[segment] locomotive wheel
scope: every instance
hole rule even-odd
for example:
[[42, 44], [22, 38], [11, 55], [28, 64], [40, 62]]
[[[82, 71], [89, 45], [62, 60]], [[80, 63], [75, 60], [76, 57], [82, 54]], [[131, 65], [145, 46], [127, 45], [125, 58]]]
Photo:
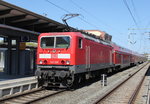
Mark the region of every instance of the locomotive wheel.
[[71, 87], [75, 89], [79, 87], [80, 87], [81, 84], [84, 80], [83, 76], [79, 75], [76, 75], [74, 79], [73, 86]]
[[69, 79], [65, 79], [62, 81], [62, 85], [67, 86], [65, 87], [69, 88], [73, 86], [73, 81], [70, 77]]
[[78, 84], [82, 82], [82, 77], [80, 76], [81, 77], [77, 76], [73, 76], [75, 77], [73, 78], [66, 79], [61, 83], [68, 88], [76, 88], [80, 85]]
[[72, 87], [73, 83], [72, 79], [67, 79], [67, 84], [66, 82], [67, 87]]

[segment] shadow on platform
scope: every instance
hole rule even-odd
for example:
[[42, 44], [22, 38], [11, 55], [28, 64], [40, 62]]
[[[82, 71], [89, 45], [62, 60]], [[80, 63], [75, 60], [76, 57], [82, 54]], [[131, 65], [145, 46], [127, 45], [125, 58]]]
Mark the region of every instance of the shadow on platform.
[[0, 72], [0, 81], [2, 81], [14, 79], [21, 78], [34, 76], [32, 75], [7, 75], [6, 73], [2, 72]]

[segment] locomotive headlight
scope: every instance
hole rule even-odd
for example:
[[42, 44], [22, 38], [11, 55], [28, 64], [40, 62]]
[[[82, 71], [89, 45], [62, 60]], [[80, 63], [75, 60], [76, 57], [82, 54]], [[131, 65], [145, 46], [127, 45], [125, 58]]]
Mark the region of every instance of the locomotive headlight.
[[70, 64], [70, 61], [66, 61], [66, 64]]
[[43, 63], [41, 59], [39, 62], [41, 65]]

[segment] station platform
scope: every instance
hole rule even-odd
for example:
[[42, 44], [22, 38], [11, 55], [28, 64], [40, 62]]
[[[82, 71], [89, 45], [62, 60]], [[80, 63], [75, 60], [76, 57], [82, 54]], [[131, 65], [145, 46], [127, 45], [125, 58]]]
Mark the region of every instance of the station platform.
[[34, 76], [32, 75], [7, 75], [7, 74], [3, 72], [3, 67], [0, 67], [0, 81], [8, 80], [20, 78], [29, 77]]
[[31, 90], [35, 88], [38, 88], [37, 81], [35, 76], [31, 76], [27, 75], [28, 76], [16, 75], [6, 75], [1, 69], [0, 76], [0, 98], [3, 97], [17, 93], [22, 92], [29, 90]]

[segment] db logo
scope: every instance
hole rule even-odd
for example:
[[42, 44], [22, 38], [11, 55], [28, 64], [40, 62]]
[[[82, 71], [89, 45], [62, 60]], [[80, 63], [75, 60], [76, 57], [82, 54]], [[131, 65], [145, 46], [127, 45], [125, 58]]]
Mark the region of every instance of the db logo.
[[58, 55], [56, 54], [52, 54], [51, 58], [58, 58]]

